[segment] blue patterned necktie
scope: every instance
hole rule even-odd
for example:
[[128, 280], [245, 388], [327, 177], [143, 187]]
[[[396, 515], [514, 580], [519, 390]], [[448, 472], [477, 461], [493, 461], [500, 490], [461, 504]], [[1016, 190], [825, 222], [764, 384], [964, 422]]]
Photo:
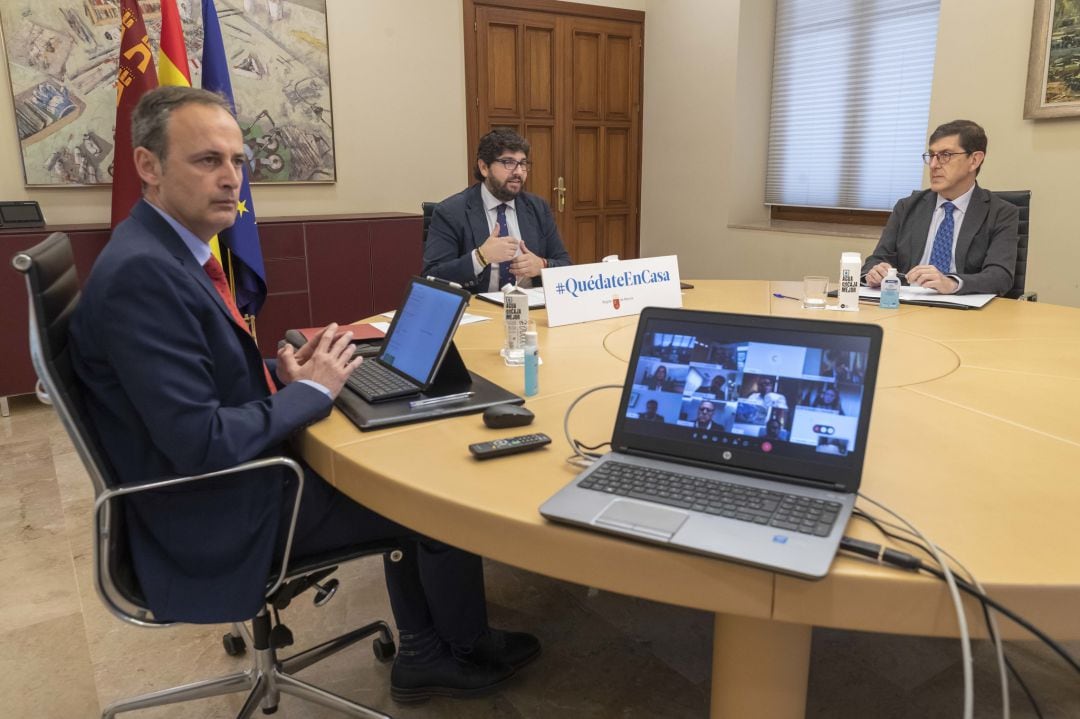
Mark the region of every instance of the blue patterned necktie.
[[[497, 206], [497, 216], [496, 220], [500, 237], [508, 237], [510, 234], [505, 214], [507, 205], [503, 203]], [[499, 263], [498, 275], [499, 279], [499, 289], [509, 283], [513, 284], [513, 277], [510, 271], [510, 260]]]
[[950, 271], [951, 267], [954, 227], [953, 212], [955, 205], [947, 200], [942, 206], [945, 211], [945, 215], [936, 233], [929, 260], [941, 273], [946, 274]]

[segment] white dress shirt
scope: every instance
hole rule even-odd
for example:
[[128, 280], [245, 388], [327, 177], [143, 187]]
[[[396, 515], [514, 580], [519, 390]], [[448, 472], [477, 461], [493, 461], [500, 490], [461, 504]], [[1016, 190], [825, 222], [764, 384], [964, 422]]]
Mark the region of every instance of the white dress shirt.
[[[963, 285], [959, 277], [955, 275], [957, 268], [955, 254], [957, 239], [972, 196], [975, 184], [969, 190], [957, 198], [951, 201], [955, 207], [953, 211], [953, 232], [949, 271], [945, 274], [957, 281], [958, 285]], [[944, 204], [947, 200], [939, 194], [936, 197], [936, 204], [920, 264], [929, 264], [935, 238], [938, 230], [945, 217]]]
[[[481, 194], [487, 220], [489, 235], [494, 232], [497, 222], [498, 205], [507, 204], [505, 214], [508, 231], [511, 237], [521, 239], [521, 234], [516, 215], [515, 201], [511, 200], [505, 203], [494, 196], [488, 189], [485, 183], [481, 183]], [[499, 280], [499, 263], [491, 263], [491, 273], [489, 279], [488, 286], [484, 291], [495, 292], [500, 291]], [[474, 272], [478, 277], [483, 271], [483, 267], [474, 251], [472, 257]], [[517, 283], [522, 287], [531, 287], [531, 280], [523, 280]], [[519, 249], [515, 256], [522, 254]]]

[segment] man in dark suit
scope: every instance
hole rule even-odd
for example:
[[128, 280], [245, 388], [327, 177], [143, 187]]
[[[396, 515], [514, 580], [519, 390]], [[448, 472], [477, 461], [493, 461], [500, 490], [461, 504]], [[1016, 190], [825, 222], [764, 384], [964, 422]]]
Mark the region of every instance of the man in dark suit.
[[934, 289], [943, 294], [1005, 293], [1012, 289], [1018, 245], [1019, 211], [1015, 206], [976, 185], [976, 178], [985, 159], [987, 140], [984, 130], [973, 121], [958, 120], [939, 126], [930, 137], [928, 152], [922, 156], [930, 168], [930, 189], [916, 192], [896, 204], [877, 246], [862, 268], [868, 287], [878, 287], [891, 266], [906, 274], [908, 283]]
[[646, 403], [646, 411], [638, 414], [638, 419], [663, 423], [665, 423], [664, 417], [658, 413], [658, 401], [654, 399], [649, 399]]
[[694, 427], [698, 429], [705, 429], [709, 430], [716, 429], [721, 429], [721, 425], [714, 423], [715, 404], [711, 401], [705, 400], [699, 404], [697, 411], [697, 415]]
[[444, 200], [434, 209], [424, 248], [423, 274], [455, 282], [475, 293], [497, 291], [509, 281], [526, 287], [538, 284], [542, 269], [573, 264], [560, 238], [550, 207], [543, 199], [523, 190], [529, 167], [528, 156], [530, 148], [529, 142], [510, 129], [497, 129], [482, 137], [479, 143], [474, 175], [478, 183]]
[[[88, 278], [71, 324], [72, 358], [95, 428], [120, 482], [211, 472], [259, 457], [290, 453], [285, 441], [300, 429], [328, 415], [349, 374], [361, 361], [352, 357], [349, 332], [336, 339], [333, 324], [298, 351], [283, 346], [274, 362], [264, 363], [234, 304], [208, 240], [234, 222], [245, 156], [242, 134], [226, 102], [219, 96], [194, 88], [164, 87], [145, 94], [133, 115], [134, 162], [143, 184], [143, 198], [116, 230]], [[291, 555], [300, 558], [383, 537], [401, 538], [405, 550], [402, 562], [385, 562], [387, 587], [400, 634], [400, 649], [390, 678], [394, 697], [419, 701], [433, 695], [472, 695], [497, 685], [539, 652], [539, 643], [529, 635], [488, 629], [480, 558], [422, 537], [350, 500], [308, 470]], [[281, 558], [296, 487], [275, 470], [250, 472], [161, 492], [136, 494], [125, 501], [129, 545], [138, 581], [156, 617], [163, 619], [199, 622], [243, 621], [259, 611], [271, 567]]]

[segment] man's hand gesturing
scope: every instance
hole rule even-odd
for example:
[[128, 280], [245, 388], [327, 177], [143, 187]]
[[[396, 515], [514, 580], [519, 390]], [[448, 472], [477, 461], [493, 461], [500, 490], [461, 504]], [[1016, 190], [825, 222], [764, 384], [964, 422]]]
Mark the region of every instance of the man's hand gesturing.
[[333, 397], [337, 397], [350, 374], [363, 362], [361, 357], [354, 358], [351, 342], [353, 335], [351, 331], [343, 333], [340, 337], [334, 338], [338, 327], [337, 323], [331, 323], [301, 348], [295, 351], [287, 342], [278, 351], [277, 375], [284, 384], [306, 379], [316, 382], [326, 387]]

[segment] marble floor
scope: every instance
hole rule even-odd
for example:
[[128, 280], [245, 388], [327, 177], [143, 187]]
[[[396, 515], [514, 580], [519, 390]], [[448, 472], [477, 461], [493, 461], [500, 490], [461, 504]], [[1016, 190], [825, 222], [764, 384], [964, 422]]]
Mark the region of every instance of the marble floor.
[[[81, 719], [99, 716], [101, 705], [122, 697], [242, 669], [242, 660], [225, 656], [220, 643], [223, 626], [139, 630], [115, 619], [99, 603], [92, 584], [90, 530], [91, 485], [52, 411], [30, 397], [12, 398], [10, 417], [0, 418], [0, 654], [0, 718]], [[396, 706], [388, 696], [389, 666], [377, 663], [365, 642], [303, 672], [303, 678], [401, 718], [650, 717], [706, 717], [709, 704], [711, 615], [588, 589], [488, 561], [487, 578], [493, 625], [534, 631], [544, 642], [544, 654], [495, 697], [466, 701], [436, 700], [420, 706]], [[820, 630], [814, 634], [807, 717], [899, 718], [960, 717], [962, 682], [957, 641]], [[301, 649], [389, 612], [378, 560], [366, 560], [341, 568], [339, 595], [319, 610], [304, 597], [284, 613]], [[1009, 653], [1036, 695], [1046, 718], [1080, 717], [1080, 680], [1043, 646], [1025, 642], [1009, 644]], [[982, 642], [976, 652], [976, 717], [1002, 716], [993, 652]], [[239, 695], [123, 715], [135, 717], [231, 717], [240, 708]], [[284, 697], [278, 716], [293, 719], [339, 716]], [[1013, 717], [1037, 716], [1014, 682], [1011, 703]], [[1080, 655], [1080, 642], [1071, 642], [1069, 650]]]

